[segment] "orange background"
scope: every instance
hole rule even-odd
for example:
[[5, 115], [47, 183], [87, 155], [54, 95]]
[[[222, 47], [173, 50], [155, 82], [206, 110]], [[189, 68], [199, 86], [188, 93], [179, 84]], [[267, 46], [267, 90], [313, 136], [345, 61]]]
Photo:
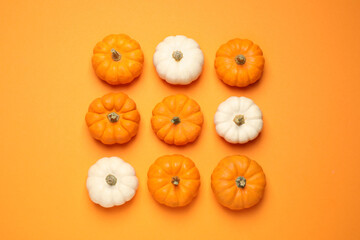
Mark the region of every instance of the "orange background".
[[[48, 1], [32, 0], [28, 1], [1, 1], [0, 74], [1, 150], [0, 173], [0, 235], [2, 239], [261, 239], [360, 239], [359, 128], [360, 54], [360, 2], [356, 0], [305, 1], [301, 0], [231, 1], [154, 0], [150, 1]], [[216, 202], [210, 187], [210, 174], [220, 159], [231, 154], [244, 154], [260, 163], [265, 171], [268, 183], [263, 201], [252, 209], [236, 212], [224, 209]], [[149, 166], [159, 155], [179, 153], [192, 158], [201, 172], [202, 184], [198, 197], [187, 208], [171, 209], [159, 205], [151, 198], [146, 185], [146, 174]], [[142, 120], [137, 138], [125, 145], [105, 146], [91, 138], [84, 119], [89, 103], [95, 98], [114, 91], [123, 91], [136, 101]], [[145, 58], [144, 72], [139, 79], [127, 86], [112, 87], [96, 78], [91, 65], [92, 49], [97, 42], [109, 33], [126, 33], [141, 43]], [[164, 97], [176, 93], [184, 93], [198, 101], [204, 113], [205, 119], [202, 134], [196, 142], [184, 147], [169, 146], [157, 139], [150, 126], [151, 109]], [[103, 156], [119, 156], [133, 165], [140, 182], [138, 192], [132, 201], [120, 207], [104, 209], [90, 202], [85, 185], [88, 168]], [[204, 71], [199, 80], [186, 87], [171, 86], [158, 78], [151, 60], [156, 46], [167, 35], [183, 34], [197, 40], [205, 55]], [[236, 37], [251, 39], [262, 48], [266, 59], [264, 76], [258, 83], [243, 89], [228, 87], [217, 79], [213, 65], [216, 50], [223, 42]], [[256, 140], [244, 145], [230, 145], [216, 134], [213, 122], [213, 117], [219, 103], [233, 95], [250, 97], [262, 109], [264, 117], [264, 130]]]

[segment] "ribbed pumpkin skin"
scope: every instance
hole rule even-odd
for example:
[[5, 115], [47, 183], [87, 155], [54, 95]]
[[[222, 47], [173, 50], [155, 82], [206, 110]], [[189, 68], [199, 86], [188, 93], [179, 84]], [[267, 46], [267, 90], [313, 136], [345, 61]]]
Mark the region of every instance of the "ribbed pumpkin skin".
[[[256, 161], [252, 160], [245, 156], [236, 155], [232, 156], [229, 156], [222, 159], [214, 170], [211, 177], [211, 186], [217, 200], [223, 206], [233, 210], [240, 210], [245, 208], [249, 208], [257, 204], [262, 198], [266, 183], [265, 175], [260, 165]], [[236, 179], [241, 176], [246, 179], [246, 186], [243, 188], [238, 187], [236, 183]]]
[[[128, 36], [124, 34], [113, 34], [106, 37], [101, 41], [97, 43], [93, 51], [92, 63], [94, 71], [99, 78], [103, 80], [112, 85], [126, 84], [131, 82], [141, 74], [143, 66], [144, 58], [143, 53], [140, 46], [138, 42], [132, 39]], [[120, 60], [114, 61], [113, 56], [112, 49], [116, 50], [121, 56]]]
[[[201, 131], [203, 122], [203, 115], [198, 104], [193, 100], [186, 96], [182, 94], [178, 94], [164, 98], [162, 102], [158, 103], [155, 107], [152, 112], [152, 117], [151, 121], [152, 127], [158, 138], [162, 140], [168, 144], [183, 145], [194, 141], [199, 135]], [[173, 118], [178, 116], [180, 123], [176, 124], [172, 122]]]
[[[105, 144], [116, 144], [114, 143], [122, 144], [131, 140], [137, 133], [140, 120], [140, 115], [136, 108], [135, 102], [123, 93], [109, 93], [100, 98], [95, 99], [90, 105], [87, 113], [85, 119], [90, 132], [93, 137]], [[111, 113], [116, 113], [119, 117], [116, 122], [110, 122], [108, 115]]]
[[[231, 86], [245, 87], [257, 81], [261, 78], [263, 71], [265, 61], [263, 55], [263, 53], [259, 46], [255, 44], [251, 41], [246, 39], [237, 39], [239, 38], [228, 41], [226, 44], [221, 45], [216, 54], [215, 63], [215, 69], [218, 76], [223, 82]], [[235, 60], [238, 55], [242, 55], [246, 58], [246, 62], [240, 66]]]
[[[181, 207], [189, 204], [197, 195], [200, 184], [200, 174], [193, 161], [190, 159], [181, 155], [164, 155], [166, 156], [159, 157], [150, 167], [148, 171], [148, 181], [147, 183], [149, 191], [155, 200], [161, 204], [171, 207]], [[179, 179], [179, 183], [176, 187], [172, 182], [173, 178], [177, 176]]]

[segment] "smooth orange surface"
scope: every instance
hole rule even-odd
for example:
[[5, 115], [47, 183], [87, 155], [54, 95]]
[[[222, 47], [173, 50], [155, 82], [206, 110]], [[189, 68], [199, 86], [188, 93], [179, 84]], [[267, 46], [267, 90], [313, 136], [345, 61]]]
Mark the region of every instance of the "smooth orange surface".
[[[360, 4], [359, 0], [295, 1], [282, 0], [260, 1], [192, 1], [188, 0], [116, 1], [1, 1], [0, 73], [1, 151], [0, 172], [0, 239], [173, 239], [360, 239], [360, 183], [359, 179], [360, 157], [359, 145], [360, 131], [360, 56]], [[254, 208], [238, 212], [227, 210], [217, 203], [210, 187], [210, 174], [221, 158], [235, 154], [243, 154], [257, 161], [265, 171], [267, 184], [263, 201]], [[190, 157], [199, 169], [202, 179], [199, 195], [189, 206], [182, 209], [170, 209], [155, 203], [147, 189], [146, 174], [149, 167], [158, 156], [177, 153]], [[138, 134], [134, 140], [123, 146], [105, 146], [91, 137], [84, 119], [89, 104], [95, 98], [114, 91], [124, 91], [136, 102], [142, 118]], [[145, 55], [144, 70], [140, 78], [127, 86], [113, 87], [97, 79], [91, 65], [92, 50], [95, 44], [110, 33], [126, 33], [140, 43]], [[200, 104], [205, 118], [202, 132], [197, 141], [184, 147], [168, 146], [158, 139], [152, 131], [150, 121], [152, 108], [166, 96], [183, 92]], [[85, 185], [88, 168], [103, 156], [119, 156], [133, 165], [140, 181], [138, 192], [132, 201], [123, 206], [105, 210], [90, 201]], [[193, 38], [200, 44], [205, 56], [204, 70], [199, 80], [186, 87], [172, 86], [158, 78], [151, 59], [156, 46], [166, 35], [183, 34]], [[253, 85], [243, 89], [229, 87], [217, 79], [213, 65], [216, 51], [220, 45], [235, 37], [251, 39], [262, 48], [266, 60], [263, 78]], [[250, 97], [262, 109], [264, 117], [264, 130], [256, 140], [245, 145], [230, 145], [215, 133], [213, 117], [219, 103], [233, 95]]]

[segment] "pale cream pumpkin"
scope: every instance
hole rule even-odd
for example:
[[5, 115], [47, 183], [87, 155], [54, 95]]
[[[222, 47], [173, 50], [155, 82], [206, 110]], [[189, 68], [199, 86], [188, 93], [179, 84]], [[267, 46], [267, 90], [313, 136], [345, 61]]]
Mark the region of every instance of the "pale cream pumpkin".
[[186, 37], [181, 35], [176, 36], [170, 36], [164, 39], [156, 48], [153, 58], [153, 62], [157, 72], [159, 76], [167, 82], [171, 84], [180, 85], [185, 85], [189, 84], [199, 78], [203, 68], [204, 58], [203, 54], [197, 42], [192, 39]]
[[251, 99], [244, 97], [238, 97], [232, 96], [225, 101], [220, 104], [218, 108], [214, 118], [214, 122], [216, 126], [217, 133], [227, 141], [231, 143], [245, 143], [256, 138], [262, 130], [263, 126], [262, 113], [260, 109]]
[[91, 166], [88, 172], [88, 177], [86, 183], [90, 198], [93, 202], [98, 204], [106, 208], [121, 205], [133, 198], [136, 192], [138, 185], [138, 180], [135, 174], [134, 168], [128, 163], [124, 162], [121, 158], [115, 157], [111, 157], [109, 158], [105, 157], [98, 160], [95, 164]]

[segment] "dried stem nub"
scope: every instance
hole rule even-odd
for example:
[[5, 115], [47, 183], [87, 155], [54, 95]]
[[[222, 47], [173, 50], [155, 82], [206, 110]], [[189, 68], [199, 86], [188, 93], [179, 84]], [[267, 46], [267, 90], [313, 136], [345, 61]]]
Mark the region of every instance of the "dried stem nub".
[[245, 56], [241, 54], [240, 54], [235, 57], [235, 61], [238, 65], [242, 65], [245, 64], [246, 60]]
[[246, 185], [246, 179], [244, 177], [240, 176], [235, 180], [235, 181], [238, 188], [244, 188]]
[[172, 56], [175, 60], [176, 61], [180, 61], [183, 57], [183, 53], [180, 51], [177, 50], [173, 52], [172, 55]]
[[245, 117], [243, 115], [239, 114], [240, 115], [236, 115], [233, 120], [236, 125], [240, 126], [245, 123]]
[[117, 51], [115, 49], [111, 49], [112, 57], [113, 60], [116, 61], [120, 61], [121, 59], [121, 54]]
[[117, 113], [113, 112], [109, 113], [107, 116], [109, 121], [113, 123], [117, 122], [119, 119], [119, 115]]
[[176, 116], [172, 118], [171, 121], [172, 123], [176, 125], [180, 123], [181, 121], [179, 117]]
[[108, 175], [107, 175], [105, 179], [108, 185], [109, 184], [111, 186], [115, 185], [117, 181], [117, 179], [114, 175], [110, 174]]
[[172, 176], [172, 181], [171, 182], [174, 186], [178, 186], [180, 181], [180, 178], [178, 176], [174, 176], [173, 178]]

